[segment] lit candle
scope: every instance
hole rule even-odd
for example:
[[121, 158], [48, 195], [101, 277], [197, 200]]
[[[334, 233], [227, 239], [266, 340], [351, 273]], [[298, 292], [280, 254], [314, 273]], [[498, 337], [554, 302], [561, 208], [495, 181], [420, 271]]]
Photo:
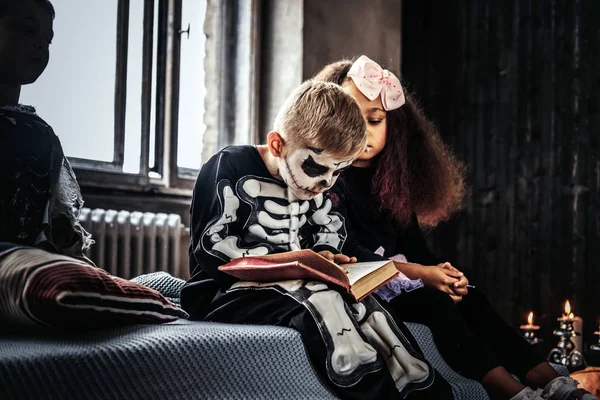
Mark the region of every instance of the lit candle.
[[581, 317], [575, 316], [572, 310], [569, 300], [566, 300], [562, 317], [557, 319], [562, 324], [564, 324], [563, 329], [569, 329], [573, 332], [573, 336], [571, 340], [573, 343], [575, 350], [579, 351], [583, 351], [582, 344], [582, 338], [581, 334], [583, 329], [583, 321]]
[[522, 330], [530, 330], [528, 331], [538, 330], [540, 327], [536, 325], [533, 324], [534, 316], [533, 311], [531, 311], [528, 316], [527, 320], [528, 324], [526, 325], [521, 325], [520, 328]]
[[521, 325], [520, 328], [524, 333], [524, 336], [527, 341], [531, 344], [535, 344], [541, 341], [538, 339], [535, 335], [535, 331], [539, 329], [540, 328], [538, 325], [534, 325], [533, 322], [534, 316], [533, 311], [531, 311], [528, 316], [527, 321], [527, 325]]
[[571, 312], [571, 306], [569, 300], [566, 300], [564, 308], [564, 312], [562, 316], [562, 319], [569, 320], [567, 319], [572, 319], [573, 314]]

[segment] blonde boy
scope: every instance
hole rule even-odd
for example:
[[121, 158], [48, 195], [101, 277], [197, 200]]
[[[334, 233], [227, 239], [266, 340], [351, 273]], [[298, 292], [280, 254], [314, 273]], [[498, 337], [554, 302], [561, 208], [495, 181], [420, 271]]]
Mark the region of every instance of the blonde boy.
[[[267, 135], [267, 144], [256, 146], [230, 146], [220, 151], [203, 165], [196, 182], [191, 209], [192, 237], [190, 251], [190, 275], [200, 274], [214, 283], [232, 284], [232, 278], [217, 271], [217, 267], [232, 259], [253, 254], [264, 254], [309, 248], [334, 254], [339, 252], [345, 237], [344, 226], [338, 214], [330, 213], [331, 203], [324, 193], [333, 185], [340, 172], [351, 164], [364, 148], [366, 141], [366, 124], [356, 102], [336, 84], [308, 81], [301, 85], [287, 100], [277, 115], [273, 130]], [[348, 261], [347, 257], [337, 255], [337, 261]]]
[[[193, 319], [235, 323], [268, 324], [291, 327], [300, 332], [314, 367], [337, 394], [344, 398], [395, 398], [414, 388], [422, 388], [432, 383], [427, 363], [411, 356], [416, 353], [410, 344], [397, 339], [404, 336], [390, 328], [383, 311], [369, 299], [358, 305], [360, 317], [352, 313], [339, 294], [320, 282], [289, 281], [260, 284], [253, 282], [240, 282], [217, 270], [219, 266], [235, 258], [310, 248], [337, 262], [354, 262], [354, 258], [339, 254], [346, 237], [346, 228], [340, 215], [331, 211], [331, 201], [325, 193], [335, 182], [339, 174], [363, 152], [366, 144], [366, 124], [358, 105], [340, 86], [323, 82], [307, 81], [291, 94], [277, 115], [273, 130], [268, 135], [266, 144], [258, 146], [230, 146], [220, 151], [204, 164], [196, 181], [191, 208], [190, 279], [181, 292], [181, 304]], [[374, 343], [386, 343], [385, 348], [376, 350], [366, 340], [371, 339], [375, 331], [384, 332], [384, 337], [375, 338]], [[393, 378], [384, 366], [381, 353], [394, 364], [390, 370], [403, 372]], [[408, 355], [397, 362], [396, 354]], [[374, 326], [383, 321], [385, 326]]]

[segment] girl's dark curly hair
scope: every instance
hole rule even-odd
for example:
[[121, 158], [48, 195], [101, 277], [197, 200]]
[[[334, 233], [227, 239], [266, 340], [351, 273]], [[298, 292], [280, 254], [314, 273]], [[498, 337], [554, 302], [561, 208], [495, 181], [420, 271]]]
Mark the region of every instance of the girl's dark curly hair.
[[[466, 167], [443, 142], [436, 127], [425, 116], [410, 93], [405, 93], [406, 103], [396, 110], [388, 111], [386, 119], [387, 125], [386, 145], [381, 153], [377, 156], [373, 184], [373, 194], [379, 198], [383, 209], [389, 210], [397, 222], [403, 224], [409, 223], [413, 213], [416, 213], [420, 223], [430, 226], [435, 226], [462, 208], [462, 201], [467, 191], [464, 178]], [[328, 65], [315, 75], [314, 79], [342, 84], [351, 78], [346, 76], [354, 61], [350, 60], [343, 60]]]

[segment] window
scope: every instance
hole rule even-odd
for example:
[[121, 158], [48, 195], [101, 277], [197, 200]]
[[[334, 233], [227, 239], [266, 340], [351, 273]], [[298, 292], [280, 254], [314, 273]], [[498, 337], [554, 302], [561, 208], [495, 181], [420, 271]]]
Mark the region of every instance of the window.
[[50, 50], [51, 56], [49, 66], [36, 84], [24, 87], [20, 102], [35, 105], [40, 116], [49, 122], [61, 139], [66, 154], [71, 161], [82, 184], [131, 189], [165, 191], [183, 189], [189, 191], [201, 162], [203, 135], [206, 128], [203, 121], [205, 92], [204, 61], [205, 36], [203, 30], [206, 8], [206, 0], [104, 0], [100, 2], [52, 0], [57, 13], [54, 25], [55, 35]]

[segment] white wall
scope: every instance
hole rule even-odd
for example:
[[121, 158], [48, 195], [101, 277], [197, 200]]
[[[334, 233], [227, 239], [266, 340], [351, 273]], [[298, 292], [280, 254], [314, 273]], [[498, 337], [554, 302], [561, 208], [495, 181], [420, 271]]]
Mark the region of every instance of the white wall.
[[381, 63], [394, 72], [399, 74], [401, 53], [401, 0], [304, 0], [304, 44], [303, 73], [305, 79], [309, 78], [327, 64], [341, 59], [357, 57], [363, 54]]

